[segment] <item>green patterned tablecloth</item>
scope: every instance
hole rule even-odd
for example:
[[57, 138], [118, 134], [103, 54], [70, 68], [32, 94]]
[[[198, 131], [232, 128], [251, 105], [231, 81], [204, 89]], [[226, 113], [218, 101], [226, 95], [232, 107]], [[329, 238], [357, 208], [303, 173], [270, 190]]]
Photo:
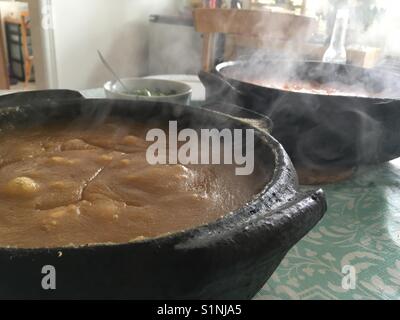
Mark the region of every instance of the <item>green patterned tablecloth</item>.
[[[322, 186], [326, 193], [328, 204], [328, 210], [322, 221], [301, 241], [290, 251], [278, 269], [258, 295], [256, 299], [400, 299], [400, 158], [389, 163], [374, 167], [363, 168], [359, 170], [353, 179], [333, 185]], [[343, 266], [353, 266], [354, 286], [342, 286], [342, 281], [349, 284], [349, 272]]]

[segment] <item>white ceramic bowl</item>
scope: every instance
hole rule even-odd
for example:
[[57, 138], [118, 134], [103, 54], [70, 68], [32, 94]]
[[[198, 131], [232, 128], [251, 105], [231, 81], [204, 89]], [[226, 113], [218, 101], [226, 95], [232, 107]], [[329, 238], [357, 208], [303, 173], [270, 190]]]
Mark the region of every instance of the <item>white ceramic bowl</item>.
[[[192, 92], [192, 88], [188, 85], [182, 82], [168, 80], [147, 78], [127, 78], [121, 80], [124, 84], [132, 93], [128, 93], [124, 90], [119, 82], [114, 81], [110, 81], [105, 84], [104, 88], [107, 98], [116, 99], [134, 100], [159, 101], [175, 103], [188, 105], [190, 103]], [[152, 92], [159, 91], [167, 95], [162, 96], [151, 96], [137, 95], [133, 94], [134, 91], [146, 89]], [[170, 92], [175, 92], [172, 94], [168, 94]]]

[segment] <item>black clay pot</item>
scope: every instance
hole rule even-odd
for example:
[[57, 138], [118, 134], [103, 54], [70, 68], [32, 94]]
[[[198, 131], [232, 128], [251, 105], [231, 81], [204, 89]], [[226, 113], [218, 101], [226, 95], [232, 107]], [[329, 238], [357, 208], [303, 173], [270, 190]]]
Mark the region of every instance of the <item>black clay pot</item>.
[[[297, 168], [351, 168], [359, 165], [385, 162], [400, 156], [400, 132], [397, 127], [400, 116], [400, 99], [367, 98], [357, 97], [357, 90], [367, 91], [372, 94], [386, 95], [400, 98], [400, 75], [377, 69], [370, 70], [347, 65], [340, 65], [315, 62], [297, 62], [281, 60], [246, 59], [242, 61], [226, 62], [218, 65], [212, 74], [203, 72], [199, 75], [207, 90], [208, 102], [228, 102], [253, 110], [268, 116], [274, 122], [273, 136], [281, 142]], [[351, 86], [355, 96], [347, 96], [301, 93], [252, 84], [251, 79], [265, 80], [263, 79], [289, 80], [322, 83], [334, 86]]]
[[[31, 126], [59, 121], [67, 122], [78, 118], [88, 121], [102, 121], [106, 117], [116, 115], [147, 123], [165, 123], [170, 120], [177, 120], [180, 125], [195, 128], [203, 127], [225, 128], [227, 124], [235, 128], [254, 128], [256, 133], [256, 165], [271, 169], [272, 176], [260, 194], [254, 196], [249, 203], [230, 214], [208, 225], [158, 238], [120, 245], [104, 245], [69, 248], [24, 250], [0, 248], [0, 298], [42, 298], [47, 299], [84, 298], [155, 299], [250, 299], [259, 291], [277, 267], [289, 249], [305, 235], [322, 217], [326, 209], [324, 194], [321, 190], [305, 194], [297, 192], [297, 177], [290, 160], [283, 148], [264, 128], [259, 128], [256, 121], [250, 117], [241, 118], [204, 109], [167, 104], [136, 101], [90, 100], [78, 98], [74, 92], [53, 91], [18, 95], [0, 98], [0, 126]], [[56, 267], [56, 290], [46, 291], [42, 289], [42, 269], [46, 264]]]

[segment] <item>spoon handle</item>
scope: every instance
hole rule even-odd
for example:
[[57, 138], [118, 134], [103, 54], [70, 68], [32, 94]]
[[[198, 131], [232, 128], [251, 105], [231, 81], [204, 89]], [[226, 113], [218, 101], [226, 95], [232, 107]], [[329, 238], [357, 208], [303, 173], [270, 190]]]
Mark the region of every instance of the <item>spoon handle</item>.
[[129, 90], [124, 84], [116, 73], [113, 69], [108, 63], [105, 59], [100, 51], [101, 50], [97, 50], [99, 57], [103, 64], [110, 72], [114, 77], [120, 84], [123, 88], [125, 90], [128, 92], [129, 92]]

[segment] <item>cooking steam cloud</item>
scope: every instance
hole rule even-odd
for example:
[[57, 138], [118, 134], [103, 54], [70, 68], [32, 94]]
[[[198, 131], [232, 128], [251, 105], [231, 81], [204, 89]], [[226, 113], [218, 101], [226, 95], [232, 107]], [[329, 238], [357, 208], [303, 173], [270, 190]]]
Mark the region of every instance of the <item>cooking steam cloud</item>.
[[[393, 135], [386, 132], [388, 128], [382, 124], [389, 119], [380, 110], [390, 109], [393, 118], [390, 122], [389, 129], [395, 128], [395, 120], [400, 118], [400, 80], [395, 68], [388, 67], [366, 72], [358, 68], [347, 69], [343, 66], [316, 64], [312, 67], [305, 61], [310, 60], [310, 56], [304, 53], [304, 44], [308, 39], [304, 36], [305, 32], [297, 39], [291, 39], [281, 42], [277, 50], [267, 49], [271, 39], [265, 39], [264, 48], [249, 52], [245, 50], [238, 51], [237, 59], [246, 61], [242, 68], [228, 68], [220, 72], [225, 76], [270, 87], [304, 93], [296, 96], [284, 91], [275, 91], [275, 95], [265, 96], [254, 94], [251, 99], [245, 98], [249, 91], [244, 91], [244, 96], [217, 80], [203, 79], [207, 88], [208, 108], [230, 113], [230, 109], [224, 110], [223, 104], [234, 104], [245, 107], [266, 115], [274, 121], [274, 129], [271, 134], [282, 143], [297, 167], [303, 167], [319, 169], [328, 165], [340, 167], [352, 167], [356, 163], [375, 163], [387, 159], [400, 152], [400, 147], [392, 146], [395, 142]], [[400, 44], [397, 40], [400, 27], [400, 1], [382, 1], [376, 0], [386, 6], [387, 10], [376, 13], [375, 20], [367, 26], [362, 20], [353, 17], [363, 17], [358, 6], [362, 1], [350, 1], [350, 31], [347, 36], [347, 48], [353, 43], [382, 47], [382, 55], [400, 54]], [[172, 40], [170, 45], [164, 48], [165, 52], [177, 57], [188, 65], [192, 65], [193, 55], [180, 51]], [[347, 1], [329, 1], [338, 8]], [[232, 122], [227, 118], [225, 128], [232, 128]], [[313, 84], [323, 82], [323, 86], [316, 88]], [[309, 0], [308, 3], [315, 6], [317, 2]], [[391, 151], [383, 150], [390, 144]], [[224, 23], [236, 23], [233, 19]], [[202, 126], [193, 119], [197, 127]], [[327, 38], [325, 45], [330, 44]]]
[[[238, 104], [264, 114], [273, 119], [274, 127], [272, 135], [280, 141], [288, 152], [297, 168], [321, 169], [327, 166], [341, 168], [351, 168], [360, 163], [367, 164], [390, 160], [396, 154], [400, 157], [400, 148], [394, 145], [393, 131], [398, 131], [394, 119], [400, 119], [400, 74], [389, 67], [370, 70], [357, 67], [348, 68], [344, 65], [326, 64], [309, 62], [310, 56], [304, 53], [305, 36], [300, 39], [293, 38], [281, 43], [277, 50], [267, 48], [272, 39], [266, 39], [262, 49], [254, 51], [242, 50], [236, 59], [243, 62], [237, 65], [227, 66], [218, 71], [226, 78], [282, 90], [267, 94], [264, 88], [257, 90], [248, 86], [235, 84], [236, 91], [229, 85], [209, 76], [204, 79], [208, 92], [208, 101], [214, 101]], [[387, 54], [399, 48], [392, 44], [394, 38], [386, 39], [386, 45], [382, 34], [389, 35], [397, 34], [400, 29], [399, 19], [395, 19], [396, 13], [400, 18], [400, 10], [390, 11], [391, 5], [400, 9], [400, 1], [391, 2], [388, 12], [377, 12], [375, 20], [366, 27], [362, 20], [354, 20], [359, 3], [352, 1], [350, 8], [350, 29], [357, 32], [347, 34], [347, 49], [351, 43], [361, 43], [380, 46], [385, 50], [381, 55]], [[337, 1], [334, 3], [344, 5], [347, 1]], [[388, 119], [389, 109], [393, 119]], [[294, 95], [292, 91], [303, 93]]]

